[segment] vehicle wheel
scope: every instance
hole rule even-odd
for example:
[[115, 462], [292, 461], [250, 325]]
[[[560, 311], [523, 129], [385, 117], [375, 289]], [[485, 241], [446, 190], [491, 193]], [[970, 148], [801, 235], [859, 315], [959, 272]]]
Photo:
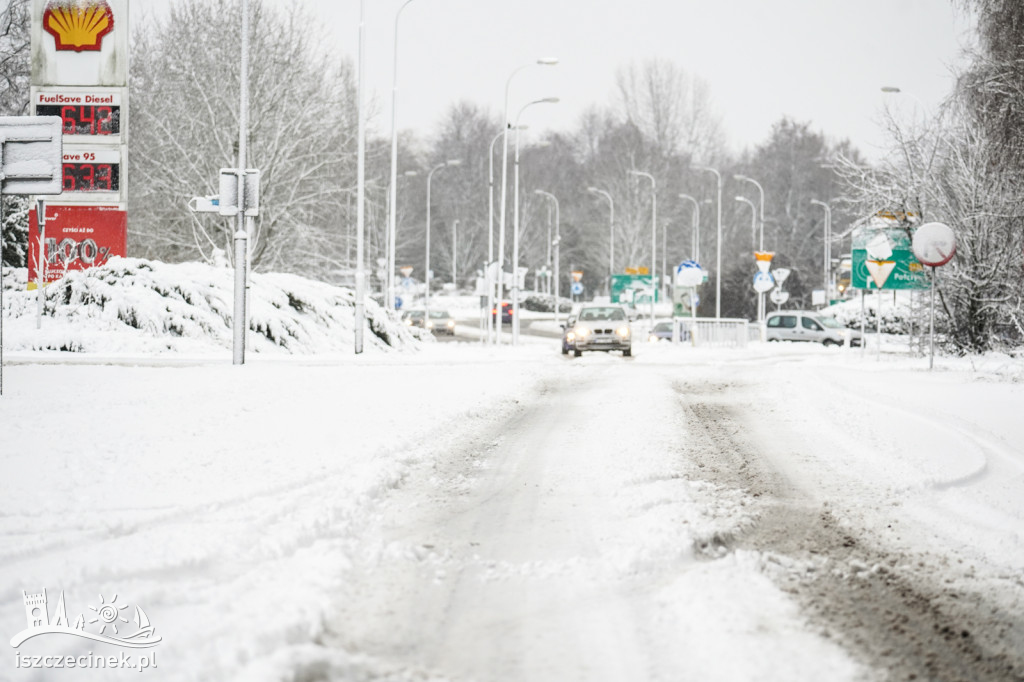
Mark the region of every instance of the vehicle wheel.
[[623, 350], [623, 357], [631, 357], [632, 353], [631, 348], [626, 348], [628, 349]]
[[568, 347], [562, 343], [561, 352], [563, 355], [567, 355], [569, 351]]
[[582, 351], [578, 349], [574, 349], [573, 354], [574, 352], [574, 357], [581, 357], [582, 353]]
[[829, 347], [833, 345], [839, 345], [830, 339], [826, 339], [822, 342], [824, 347]]

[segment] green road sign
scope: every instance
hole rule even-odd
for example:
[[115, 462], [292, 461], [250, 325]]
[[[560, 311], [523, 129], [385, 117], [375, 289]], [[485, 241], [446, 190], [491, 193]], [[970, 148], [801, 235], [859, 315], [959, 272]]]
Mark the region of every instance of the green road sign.
[[[630, 275], [622, 274], [612, 276], [611, 289], [611, 302], [615, 303], [637, 305], [650, 303], [651, 275]], [[658, 293], [655, 291], [655, 302], [659, 300]]]
[[[909, 230], [899, 227], [872, 229], [863, 228], [854, 232], [852, 239], [852, 250], [851, 287], [859, 289], [919, 289], [928, 287], [929, 283], [924, 266], [915, 258], [911, 249], [911, 236]], [[876, 283], [881, 280], [881, 287]]]

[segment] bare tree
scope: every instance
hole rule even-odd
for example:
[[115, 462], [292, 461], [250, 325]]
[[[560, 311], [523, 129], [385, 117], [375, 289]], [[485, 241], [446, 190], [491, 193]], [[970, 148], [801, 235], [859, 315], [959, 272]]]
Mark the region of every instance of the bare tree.
[[[227, 249], [232, 228], [225, 219], [191, 216], [185, 206], [191, 196], [215, 193], [220, 168], [237, 166], [240, 4], [234, 0], [179, 0], [165, 18], [143, 27], [133, 37], [131, 152], [134, 182], [130, 188], [130, 247], [133, 252], [170, 261], [209, 256], [214, 248]], [[324, 56], [315, 49], [308, 18], [293, 4], [285, 15], [270, 10], [259, 0], [251, 2], [249, 165], [261, 169], [261, 209], [253, 255], [254, 266], [270, 269], [327, 275], [345, 266], [347, 223], [354, 181], [356, 119], [353, 72], [348, 62]]]

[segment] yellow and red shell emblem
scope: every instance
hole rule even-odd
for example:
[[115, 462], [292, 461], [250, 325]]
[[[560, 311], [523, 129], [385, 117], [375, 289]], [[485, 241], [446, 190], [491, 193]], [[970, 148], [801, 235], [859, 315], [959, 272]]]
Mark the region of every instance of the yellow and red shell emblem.
[[114, 26], [113, 12], [105, 0], [53, 0], [47, 4], [43, 16], [43, 28], [55, 37], [57, 51], [97, 51], [101, 49], [103, 37], [112, 31]]

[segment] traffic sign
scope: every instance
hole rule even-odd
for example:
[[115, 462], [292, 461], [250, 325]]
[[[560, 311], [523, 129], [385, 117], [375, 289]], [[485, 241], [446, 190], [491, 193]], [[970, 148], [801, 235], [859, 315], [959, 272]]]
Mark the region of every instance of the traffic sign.
[[685, 287], [692, 287], [700, 285], [704, 280], [704, 272], [696, 261], [692, 260], [685, 260], [676, 269], [675, 285]]
[[572, 271], [571, 274], [574, 281], [575, 282], [580, 282], [583, 276], [583, 271]]
[[581, 295], [584, 290], [584, 285], [580, 282], [573, 282], [571, 286], [571, 293], [574, 295]]
[[924, 224], [917, 229], [912, 240], [912, 249], [914, 254], [922, 264], [933, 267], [938, 267], [946, 264], [954, 257], [956, 250], [955, 233], [944, 223], [933, 222]]
[[775, 252], [754, 252], [757, 266], [760, 272], [764, 273], [768, 271]]
[[789, 300], [790, 294], [782, 289], [777, 288], [771, 292], [770, 297], [771, 301], [777, 305], [781, 305], [785, 303]]
[[411, 275], [414, 270], [413, 266], [403, 266], [398, 270], [404, 278], [408, 279]]
[[759, 293], [764, 293], [772, 289], [776, 285], [770, 272], [757, 272], [753, 279], [753, 288]]
[[400, 310], [402, 308], [403, 304], [403, 300], [400, 296], [396, 296], [394, 302], [394, 306], [396, 310]]
[[780, 287], [782, 287], [785, 281], [791, 273], [791, 270], [787, 268], [776, 268], [772, 273], [774, 277], [776, 284]]

